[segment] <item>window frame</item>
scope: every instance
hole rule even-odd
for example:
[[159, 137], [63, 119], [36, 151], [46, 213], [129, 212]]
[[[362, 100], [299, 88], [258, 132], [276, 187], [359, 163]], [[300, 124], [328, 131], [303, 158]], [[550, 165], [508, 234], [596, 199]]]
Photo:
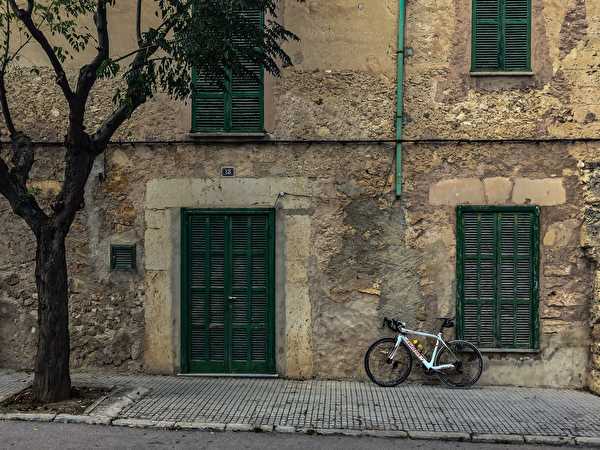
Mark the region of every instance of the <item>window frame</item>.
[[507, 74], [508, 75], [532, 75], [532, 65], [532, 0], [527, 0], [528, 15], [527, 16], [527, 66], [524, 68], [514, 69], [506, 68], [505, 60], [506, 54], [506, 29], [505, 31], [506, 21], [505, 17], [507, 0], [498, 0], [500, 10], [498, 18], [499, 36], [500, 41], [499, 43], [498, 66], [495, 68], [477, 68], [477, 53], [476, 48], [477, 37], [476, 33], [477, 25], [477, 2], [481, 0], [472, 0], [471, 15], [471, 63], [470, 72], [474, 75], [482, 75], [486, 74], [497, 75]]
[[532, 245], [532, 307], [531, 312], [532, 316], [531, 331], [533, 344], [531, 348], [507, 347], [487, 347], [479, 348], [481, 352], [524, 353], [536, 353], [540, 351], [540, 319], [539, 315], [540, 299], [539, 291], [540, 281], [540, 241], [541, 237], [540, 224], [540, 207], [533, 205], [482, 205], [457, 205], [456, 210], [456, 333], [458, 339], [463, 339], [464, 320], [463, 315], [463, 292], [464, 234], [462, 217], [464, 213], [472, 212], [513, 213], [531, 213], [533, 218], [532, 230], [533, 234]]

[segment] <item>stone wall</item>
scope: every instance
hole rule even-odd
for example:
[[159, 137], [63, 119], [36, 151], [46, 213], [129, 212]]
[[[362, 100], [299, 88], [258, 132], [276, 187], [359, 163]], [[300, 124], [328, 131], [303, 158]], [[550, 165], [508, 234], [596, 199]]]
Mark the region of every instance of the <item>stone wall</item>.
[[418, 268], [423, 299], [422, 306], [430, 317], [444, 313], [453, 314], [455, 302], [455, 254], [456, 204], [492, 205], [531, 204], [541, 206], [540, 254], [540, 353], [516, 355], [489, 354], [489, 369], [484, 376], [484, 382], [516, 382], [520, 379], [528, 379], [542, 385], [585, 385], [586, 379], [590, 339], [589, 313], [592, 279], [590, 264], [579, 242], [580, 229], [584, 219], [583, 191], [579, 179], [577, 167], [579, 156], [574, 145], [540, 145], [495, 144], [478, 147], [458, 144], [433, 147], [425, 149], [421, 146], [408, 147], [405, 163], [406, 176], [404, 200], [407, 225], [407, 244], [422, 254], [422, 262]]
[[[132, 238], [124, 229], [131, 221], [127, 207], [120, 202], [127, 197], [124, 192], [114, 197], [94, 189], [98, 176], [97, 169], [90, 180], [86, 197], [86, 208], [80, 213], [69, 234], [68, 245], [72, 362], [74, 368], [91, 366], [136, 371], [140, 369], [143, 352], [144, 311], [143, 307], [144, 287], [142, 277], [125, 275], [108, 272], [108, 245], [104, 235], [124, 231], [124, 236]], [[0, 202], [0, 221], [4, 230], [0, 243], [0, 338], [3, 344], [0, 348], [0, 367], [31, 369], [37, 336], [37, 297], [34, 278], [35, 244], [33, 236], [23, 221], [13, 214], [7, 202], [3, 198]], [[58, 190], [62, 176], [62, 150], [55, 148], [38, 148], [30, 186], [31, 191], [46, 208], [49, 200]], [[106, 221], [102, 211], [118, 208], [119, 218], [110, 223]]]
[[[407, 4], [406, 46], [412, 50], [406, 58], [405, 96], [406, 136], [412, 138], [511, 138], [596, 136], [600, 130], [600, 104], [596, 95], [600, 81], [597, 65], [600, 42], [600, 3], [593, 0], [533, 0], [532, 61], [533, 74], [529, 76], [474, 76], [470, 74], [470, 0], [426, 0]], [[358, 2], [345, 0], [307, 1], [286, 0], [282, 2], [281, 18], [284, 24], [298, 34], [302, 40], [286, 47], [295, 65], [285, 69], [280, 79], [269, 78], [266, 87], [266, 128], [272, 138], [301, 139], [393, 138], [395, 105], [397, 0]], [[32, 76], [29, 66], [42, 66], [47, 63], [39, 52], [31, 52], [23, 61], [24, 68], [11, 74], [9, 93], [15, 102], [16, 122], [30, 132], [37, 141], [61, 141], [64, 134], [66, 115], [65, 103], [48, 68], [41, 68], [40, 76]], [[191, 123], [189, 102], [173, 102], [161, 94], [138, 110], [116, 135], [116, 140], [159, 141], [187, 138]], [[116, 82], [100, 81], [92, 96], [87, 122], [90, 131], [111, 111]], [[115, 13], [115, 54], [123, 53], [132, 37], [128, 19], [134, 12], [121, 5]], [[71, 78], [75, 77], [77, 64], [87, 61], [87, 53], [68, 63]]]
[[600, 159], [598, 155], [598, 146], [587, 145], [579, 147], [577, 154], [580, 161], [579, 165], [581, 181], [584, 191], [585, 208], [584, 213], [584, 221], [581, 236], [581, 245], [595, 270], [593, 283], [591, 287], [592, 291], [589, 318], [589, 324], [591, 328], [591, 343], [590, 370], [588, 384], [590, 389], [600, 395], [600, 272], [598, 264], [600, 260], [600, 179]]
[[[405, 197], [398, 203], [392, 192], [393, 146], [381, 145], [242, 145], [224, 145], [114, 146], [98, 164], [88, 187], [86, 206], [69, 239], [72, 301], [73, 367], [110, 367], [127, 370], [143, 369], [166, 374], [178, 371], [178, 307], [168, 306], [164, 289], [173, 289], [173, 302], [177, 296], [177, 261], [179, 257], [177, 213], [179, 207], [275, 206], [278, 191], [289, 192], [276, 203], [281, 231], [278, 269], [288, 280], [278, 295], [278, 365], [281, 374], [296, 377], [363, 378], [362, 358], [369, 343], [384, 332], [378, 328], [383, 315], [397, 315], [418, 328], [430, 329], [438, 316], [455, 314], [455, 204], [537, 204], [541, 206], [541, 352], [537, 354], [487, 354], [489, 365], [483, 383], [583, 387], [586, 379], [590, 342], [589, 309], [592, 272], [578, 238], [585, 208], [577, 168], [579, 158], [576, 145], [416, 145], [406, 147]], [[26, 366], [35, 342], [35, 323], [31, 236], [1, 202], [6, 232], [1, 240], [2, 294], [0, 305], [2, 335], [11, 338], [0, 354], [0, 366]], [[41, 149], [32, 185], [41, 196], [60, 181], [59, 150]], [[137, 243], [139, 268], [135, 275], [108, 271], [109, 243]], [[237, 176], [233, 181], [219, 180], [221, 166], [236, 166]], [[301, 329], [296, 329], [298, 314], [308, 314]], [[271, 188], [258, 194], [257, 187], [266, 184]], [[174, 221], [165, 235], [165, 221]], [[306, 297], [309, 306], [299, 307]]]

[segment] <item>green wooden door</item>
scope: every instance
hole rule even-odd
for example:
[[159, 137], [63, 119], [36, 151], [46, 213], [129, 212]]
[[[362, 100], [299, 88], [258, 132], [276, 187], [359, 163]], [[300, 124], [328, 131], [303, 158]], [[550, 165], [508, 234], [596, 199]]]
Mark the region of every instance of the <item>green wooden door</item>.
[[267, 210], [183, 210], [182, 265], [182, 371], [196, 373], [275, 373], [274, 350], [274, 212]]

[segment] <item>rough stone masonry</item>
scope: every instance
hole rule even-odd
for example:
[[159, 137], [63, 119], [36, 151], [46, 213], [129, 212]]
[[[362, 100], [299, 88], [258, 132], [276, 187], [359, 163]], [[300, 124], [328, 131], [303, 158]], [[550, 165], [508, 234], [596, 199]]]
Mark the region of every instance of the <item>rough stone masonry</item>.
[[[210, 144], [189, 138], [190, 106], [158, 96], [142, 108], [123, 128], [107, 155], [98, 161], [88, 187], [85, 208], [73, 228], [69, 242], [73, 366], [174, 373], [179, 367], [177, 209], [184, 206], [275, 206], [278, 185], [304, 197], [285, 196], [278, 204], [278, 296], [277, 361], [280, 374], [291, 377], [362, 378], [361, 357], [369, 342], [382, 333], [377, 327], [383, 314], [398, 314], [417, 327], [431, 328], [435, 317], [455, 313], [456, 204], [541, 206], [540, 352], [531, 354], [485, 354], [490, 366], [482, 382], [519, 385], [589, 387], [600, 393], [598, 285], [596, 272], [598, 144], [571, 142], [575, 138], [594, 138], [600, 130], [599, 88], [600, 2], [589, 0], [532, 0], [532, 74], [516, 76], [474, 76], [470, 73], [471, 25], [470, 2], [455, 0], [409, 2], [407, 13], [405, 99], [405, 135], [412, 139], [448, 139], [462, 142], [413, 143], [405, 145], [403, 197], [398, 201], [391, 192], [394, 172], [393, 145], [377, 141], [394, 135], [397, 1], [282, 1], [281, 18], [302, 40], [287, 47], [295, 63], [279, 78], [266, 80], [265, 124], [272, 142], [249, 144]], [[30, 368], [36, 340], [36, 301], [33, 276], [34, 241], [3, 200], [0, 204], [0, 340], [0, 366]], [[31, 50], [9, 80], [16, 122], [41, 143], [30, 188], [43, 201], [59, 189], [62, 177], [61, 144], [67, 110], [44, 59]], [[115, 55], [125, 53], [134, 33], [131, 7], [120, 5], [111, 14]], [[134, 242], [138, 251], [138, 272], [126, 274], [109, 271], [109, 245]], [[114, 81], [102, 81], [95, 90], [86, 119], [90, 130], [110, 111]], [[219, 179], [221, 166], [236, 166], [238, 181], [229, 184]], [[324, 143], [276, 143], [278, 139], [332, 141]], [[557, 142], [485, 142], [514, 138]], [[339, 143], [340, 139], [374, 140], [366, 145]], [[72, 77], [77, 64], [85, 61], [86, 54], [68, 63]], [[41, 66], [39, 76], [32, 76], [28, 66]]]

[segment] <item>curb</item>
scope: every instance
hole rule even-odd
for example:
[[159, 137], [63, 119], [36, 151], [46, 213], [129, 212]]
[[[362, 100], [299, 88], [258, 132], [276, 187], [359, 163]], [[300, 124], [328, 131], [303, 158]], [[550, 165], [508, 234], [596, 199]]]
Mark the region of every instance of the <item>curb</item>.
[[226, 424], [222, 423], [210, 423], [191, 421], [159, 421], [148, 419], [127, 419], [98, 415], [42, 414], [16, 413], [2, 413], [0, 417], [0, 421], [22, 421], [68, 423], [94, 425], [109, 425], [132, 428], [145, 429], [179, 430], [213, 432], [273, 432], [285, 434], [297, 433], [301, 434], [327, 436], [368, 437], [420, 440], [427, 440], [506, 444], [523, 444], [559, 446], [576, 445], [582, 447], [600, 447], [600, 437], [583, 436], [579, 437], [569, 436], [504, 434], [490, 434], [459, 432], [438, 432], [428, 431], [334, 429], [314, 428], [297, 428], [293, 426], [281, 425], [270, 425], [235, 423]]

